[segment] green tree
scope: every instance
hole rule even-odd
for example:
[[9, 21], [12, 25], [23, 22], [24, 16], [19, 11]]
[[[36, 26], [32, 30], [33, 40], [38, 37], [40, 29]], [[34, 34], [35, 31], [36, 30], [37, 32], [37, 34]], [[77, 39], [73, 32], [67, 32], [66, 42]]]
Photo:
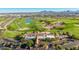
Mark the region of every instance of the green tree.
[[20, 35], [17, 35], [15, 38], [15, 40], [20, 41], [24, 38]]
[[27, 42], [27, 46], [30, 47], [32, 47], [34, 44], [33, 40], [28, 40]]

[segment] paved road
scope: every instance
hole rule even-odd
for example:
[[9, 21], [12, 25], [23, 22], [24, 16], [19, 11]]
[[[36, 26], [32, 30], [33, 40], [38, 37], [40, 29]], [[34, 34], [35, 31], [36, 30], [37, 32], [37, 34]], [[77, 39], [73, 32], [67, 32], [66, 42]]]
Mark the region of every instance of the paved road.
[[14, 21], [16, 19], [13, 17], [9, 17], [11, 18], [7, 18], [4, 22], [0, 23], [0, 29], [4, 29]]

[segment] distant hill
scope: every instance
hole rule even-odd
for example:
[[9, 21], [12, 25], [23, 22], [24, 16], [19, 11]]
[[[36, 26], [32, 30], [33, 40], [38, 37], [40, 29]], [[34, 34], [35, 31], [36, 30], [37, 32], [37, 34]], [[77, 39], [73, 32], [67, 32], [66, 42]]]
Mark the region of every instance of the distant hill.
[[46, 11], [34, 12], [22, 12], [10, 13], [0, 13], [0, 15], [30, 15], [28, 16], [36, 15], [40, 15], [38, 16], [45, 15], [49, 15], [47, 16], [51, 15], [54, 16], [52, 15], [57, 16], [79, 16], [79, 10], [75, 11], [71, 11], [67, 10], [68, 11], [59, 11], [61, 12], [53, 11]]

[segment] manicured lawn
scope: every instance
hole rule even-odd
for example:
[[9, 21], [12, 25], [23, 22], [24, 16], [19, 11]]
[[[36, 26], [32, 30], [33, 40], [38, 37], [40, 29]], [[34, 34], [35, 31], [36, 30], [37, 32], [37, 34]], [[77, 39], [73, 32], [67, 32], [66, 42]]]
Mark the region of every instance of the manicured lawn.
[[5, 21], [7, 19], [3, 17], [0, 17], [0, 22], [3, 21]]
[[[59, 19], [54, 21], [55, 23], [58, 22], [64, 22], [65, 24], [64, 23], [65, 27], [63, 28], [64, 29], [59, 31], [63, 32], [68, 32], [73, 35], [78, 39], [79, 39], [79, 26], [75, 26], [78, 25], [79, 23], [79, 20], [78, 19], [74, 19], [66, 18], [61, 18], [63, 19]], [[52, 32], [56, 32], [60, 29], [53, 29]], [[78, 24], [77, 24], [77, 23], [78, 23]]]
[[21, 28], [26, 28], [27, 25], [25, 21], [27, 19], [25, 18], [16, 18], [16, 19], [13, 23], [8, 26], [8, 30], [17, 30]]
[[[73, 17], [69, 18], [71, 17], [67, 18], [66, 17], [60, 18], [50, 18], [44, 17], [46, 18], [42, 17], [44, 18], [40, 17], [42, 18], [36, 18], [33, 20], [46, 20], [53, 25], [55, 23], [60, 22], [64, 22], [64, 26], [66, 26], [61, 30], [57, 28], [56, 29], [52, 29], [51, 32], [56, 32], [57, 33], [59, 31], [64, 32], [68, 32], [73, 35], [77, 38], [79, 39], [79, 26], [76, 25], [79, 25], [79, 21], [78, 18], [71, 18]], [[24, 18], [16, 18], [16, 20], [6, 28], [8, 28], [8, 31], [5, 31], [3, 35], [5, 37], [13, 37], [19, 34], [24, 33], [23, 31], [17, 31], [18, 29], [27, 28], [26, 19], [27, 18], [22, 17]], [[43, 23], [43, 22], [42, 21], [42, 23]]]
[[16, 36], [17, 35], [19, 35], [25, 32], [23, 31], [10, 31], [6, 30], [3, 34], [3, 37], [8, 38], [12, 38]]

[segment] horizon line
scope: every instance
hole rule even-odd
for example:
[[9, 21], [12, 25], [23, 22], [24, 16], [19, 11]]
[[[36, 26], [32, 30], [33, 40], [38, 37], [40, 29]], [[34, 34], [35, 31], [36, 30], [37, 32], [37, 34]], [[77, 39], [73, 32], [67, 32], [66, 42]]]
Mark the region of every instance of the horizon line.
[[78, 11], [79, 9], [79, 8], [0, 8], [0, 13], [16, 13], [20, 12], [18, 13], [22, 12], [20, 13], [27, 12], [35, 12], [48, 11], [58, 12], [67, 11]]

